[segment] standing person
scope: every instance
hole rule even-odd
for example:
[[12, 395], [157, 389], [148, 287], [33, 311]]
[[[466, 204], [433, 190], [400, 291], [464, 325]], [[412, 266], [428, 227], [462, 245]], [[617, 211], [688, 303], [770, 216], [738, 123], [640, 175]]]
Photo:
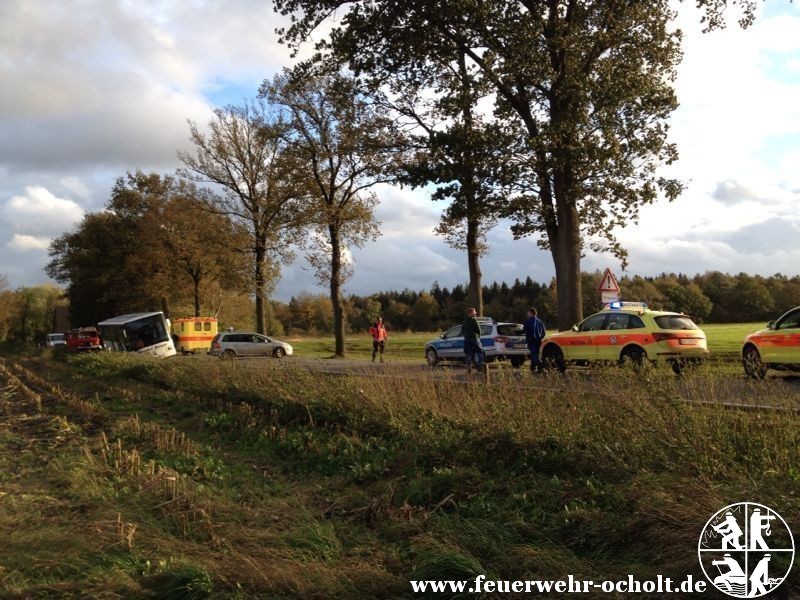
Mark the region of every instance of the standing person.
[[380, 363], [384, 363], [384, 358], [385, 342], [388, 336], [381, 317], [379, 316], [374, 324], [369, 331], [373, 339], [373, 343], [372, 362], [375, 362], [376, 354], [380, 352]]
[[480, 325], [476, 319], [476, 308], [468, 308], [467, 315], [462, 325], [462, 334], [464, 341], [465, 362], [467, 367], [467, 372], [471, 374], [472, 366], [474, 363], [478, 371], [482, 371], [484, 367], [483, 362], [483, 353], [480, 341]]
[[537, 309], [530, 307], [528, 313], [528, 317], [523, 325], [523, 330], [525, 334], [527, 346], [531, 354], [531, 372], [542, 372], [542, 367], [539, 358], [539, 352], [542, 341], [546, 335], [546, 330], [543, 321], [537, 317]]

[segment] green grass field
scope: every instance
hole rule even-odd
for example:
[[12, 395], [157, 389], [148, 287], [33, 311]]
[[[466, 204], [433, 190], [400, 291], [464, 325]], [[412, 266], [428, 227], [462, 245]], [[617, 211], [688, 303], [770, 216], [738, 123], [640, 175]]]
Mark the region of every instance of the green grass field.
[[[706, 333], [710, 350], [713, 356], [727, 359], [738, 358], [744, 338], [748, 334], [765, 327], [765, 323], [747, 323], [743, 324], [706, 324], [701, 327]], [[394, 361], [424, 361], [424, 346], [426, 342], [438, 336], [441, 332], [391, 332], [386, 347], [386, 359]], [[307, 336], [286, 338], [293, 346], [298, 357], [327, 358], [334, 354], [334, 340], [332, 334], [323, 336]], [[351, 334], [346, 337], [346, 348], [349, 358], [358, 359], [371, 359], [372, 342], [368, 333]]]
[[[388, 360], [397, 361], [415, 361], [424, 362], [424, 346], [426, 342], [438, 336], [442, 332], [391, 332], [385, 346], [385, 355]], [[334, 356], [335, 342], [332, 334], [321, 336], [306, 336], [285, 338], [294, 348], [295, 356], [314, 358], [328, 358]], [[346, 349], [348, 358], [357, 359], [371, 359], [372, 349], [372, 339], [368, 333], [350, 334], [346, 338]]]
[[766, 323], [738, 323], [734, 324], [706, 324], [701, 326], [706, 334], [708, 341], [709, 349], [713, 355], [718, 355], [728, 357], [739, 357], [744, 339], [749, 334], [766, 327]]

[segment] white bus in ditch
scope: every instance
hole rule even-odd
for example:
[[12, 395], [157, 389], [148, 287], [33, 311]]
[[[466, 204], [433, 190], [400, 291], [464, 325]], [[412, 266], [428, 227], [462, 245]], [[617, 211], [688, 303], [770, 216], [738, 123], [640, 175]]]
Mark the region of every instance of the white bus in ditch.
[[98, 323], [103, 346], [107, 350], [122, 352], [133, 352], [160, 357], [167, 357], [176, 355], [176, 349], [169, 333], [170, 325], [162, 312], [148, 312], [122, 315]]

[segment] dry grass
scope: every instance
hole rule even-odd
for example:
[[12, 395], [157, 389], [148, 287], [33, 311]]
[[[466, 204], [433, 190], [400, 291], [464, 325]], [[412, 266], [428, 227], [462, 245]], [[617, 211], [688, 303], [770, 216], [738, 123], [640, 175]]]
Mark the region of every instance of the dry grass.
[[[410, 596], [409, 578], [465, 578], [479, 573], [507, 579], [550, 578], [568, 574], [598, 576], [699, 573], [694, 550], [700, 529], [711, 514], [733, 500], [761, 501], [777, 509], [790, 523], [799, 522], [800, 438], [799, 396], [777, 380], [752, 385], [703, 371], [678, 379], [660, 369], [638, 375], [620, 368], [570, 377], [535, 378], [501, 370], [489, 383], [452, 381], [440, 378], [348, 377], [326, 376], [288, 368], [256, 370], [239, 363], [135, 360], [99, 355], [66, 365], [40, 364], [40, 373], [58, 369], [62, 382], [59, 392], [15, 367], [15, 382], [0, 374], [0, 437], [25, 438], [20, 428], [40, 423], [29, 464], [18, 464], [13, 519], [34, 524], [38, 530], [13, 531], [5, 497], [0, 497], [0, 534], [10, 533], [11, 544], [0, 555], [4, 589], [17, 593], [83, 580], [89, 590], [126, 588], [128, 597], [146, 596], [155, 584], [171, 591], [169, 597], [187, 597], [187, 587], [215, 597], [377, 598]], [[721, 404], [733, 396], [753, 404], [774, 406], [784, 410], [729, 409]], [[20, 390], [28, 382], [42, 392], [42, 415]], [[27, 561], [51, 561], [45, 577], [24, 566]], [[81, 415], [106, 415], [102, 429]], [[75, 421], [60, 413], [71, 406], [81, 411]], [[12, 457], [0, 452], [0, 469]], [[53, 458], [37, 472], [39, 458]]]

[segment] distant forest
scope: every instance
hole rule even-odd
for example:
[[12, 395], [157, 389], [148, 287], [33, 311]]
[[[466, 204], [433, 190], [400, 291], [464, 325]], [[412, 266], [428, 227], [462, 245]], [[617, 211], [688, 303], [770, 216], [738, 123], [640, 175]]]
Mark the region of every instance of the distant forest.
[[[624, 277], [619, 280], [623, 300], [646, 302], [651, 308], [677, 311], [690, 315], [697, 323], [744, 322], [768, 321], [800, 304], [800, 276], [789, 277], [779, 274], [766, 277], [744, 274], [733, 275], [715, 271], [693, 276], [672, 273], [651, 277]], [[434, 283], [429, 291], [386, 291], [366, 296], [350, 295], [347, 299], [348, 328], [352, 331], [365, 331], [377, 315], [381, 315], [390, 329], [418, 331], [440, 330], [462, 320], [467, 303], [467, 285], [457, 285], [451, 289]], [[546, 324], [554, 326], [556, 310], [556, 291], [554, 282], [547, 283], [535, 282], [529, 277], [522, 281], [517, 279], [512, 284], [495, 282], [484, 286], [484, 315], [505, 321], [522, 321], [529, 306], [536, 307]], [[328, 332], [332, 324], [331, 309], [326, 297], [302, 294], [287, 303], [272, 302], [272, 328], [289, 332]], [[597, 290], [603, 273], [582, 273], [583, 310], [585, 317], [602, 308]]]
[[[619, 280], [624, 301], [645, 301], [652, 308], [679, 311], [689, 315], [699, 323], [714, 322], [767, 322], [800, 304], [800, 276], [789, 277], [778, 274], [768, 277], [707, 272], [701, 275], [663, 274], [656, 277], [624, 277]], [[428, 331], [443, 330], [462, 320], [467, 306], [467, 285], [457, 285], [451, 289], [434, 283], [428, 291], [385, 291], [365, 296], [351, 295], [345, 298], [346, 324], [349, 332], [365, 332], [378, 315], [382, 316], [391, 331]], [[12, 289], [0, 274], [0, 341], [41, 342], [46, 334], [53, 329], [53, 308], [67, 303], [63, 290], [51, 285]], [[510, 283], [493, 283], [484, 287], [484, 315], [505, 321], [523, 321], [529, 306], [536, 307], [549, 329], [555, 329], [556, 290], [554, 282], [543, 283], [527, 278]], [[286, 302], [272, 301], [266, 307], [268, 333], [275, 335], [330, 334], [333, 330], [333, 312], [329, 295], [301, 293]], [[253, 299], [245, 294], [230, 293], [218, 296], [217, 303], [203, 308], [203, 314], [217, 314], [221, 327], [251, 330], [255, 328]], [[584, 317], [601, 309], [597, 290], [602, 274], [598, 272], [582, 274]], [[191, 305], [174, 302], [172, 318], [191, 315]], [[138, 306], [124, 306], [129, 311], [140, 310]], [[88, 319], [80, 325], [92, 324]]]

